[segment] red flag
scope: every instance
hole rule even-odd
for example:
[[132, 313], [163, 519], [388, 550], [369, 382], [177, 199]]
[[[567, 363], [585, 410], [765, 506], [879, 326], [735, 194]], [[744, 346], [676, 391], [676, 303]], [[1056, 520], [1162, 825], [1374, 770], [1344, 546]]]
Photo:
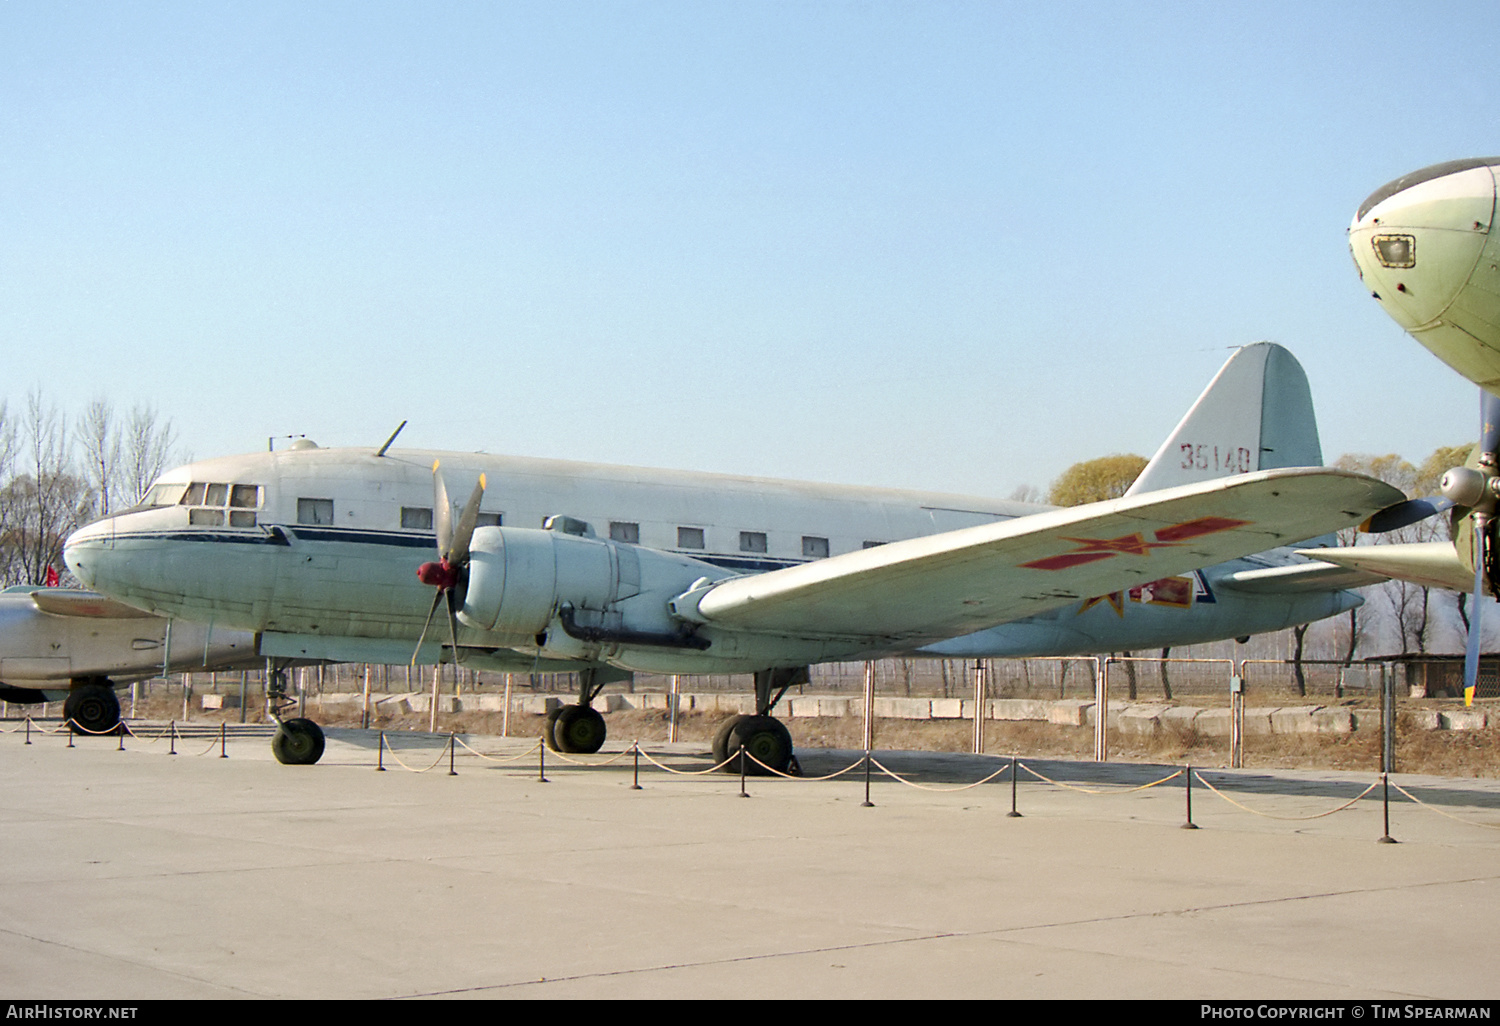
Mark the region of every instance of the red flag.
[[59, 586], [60, 581], [60, 576], [57, 570], [53, 566], [49, 564], [46, 570], [45, 581], [45, 586], [50, 588]]

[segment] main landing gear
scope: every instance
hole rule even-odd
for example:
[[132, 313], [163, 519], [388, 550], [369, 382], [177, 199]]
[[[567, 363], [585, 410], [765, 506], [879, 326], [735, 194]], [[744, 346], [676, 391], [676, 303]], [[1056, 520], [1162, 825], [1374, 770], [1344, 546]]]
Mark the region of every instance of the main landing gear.
[[288, 661], [268, 660], [267, 699], [271, 714], [277, 720], [278, 728], [272, 740], [272, 752], [279, 763], [291, 765], [309, 765], [317, 763], [325, 749], [326, 739], [319, 725], [310, 719], [300, 718], [283, 719], [281, 714], [296, 704], [286, 691]]
[[120, 727], [120, 705], [112, 682], [105, 678], [89, 678], [86, 682], [73, 684], [64, 702], [64, 716], [73, 733], [106, 734], [114, 731]]
[[789, 687], [809, 682], [808, 667], [796, 667], [755, 672], [756, 715], [733, 715], [721, 723], [713, 738], [712, 755], [715, 764], [723, 764], [727, 772], [737, 773], [741, 771], [741, 749], [751, 758], [744, 759], [744, 772], [750, 775], [766, 775], [772, 772], [794, 773], [795, 761], [791, 736], [785, 724], [769, 714]]
[[543, 739], [548, 748], [563, 753], [589, 754], [599, 751], [607, 737], [607, 729], [603, 716], [590, 705], [606, 683], [630, 678], [631, 673], [604, 667], [591, 667], [578, 673], [579, 690], [577, 703], [549, 711], [544, 727]]

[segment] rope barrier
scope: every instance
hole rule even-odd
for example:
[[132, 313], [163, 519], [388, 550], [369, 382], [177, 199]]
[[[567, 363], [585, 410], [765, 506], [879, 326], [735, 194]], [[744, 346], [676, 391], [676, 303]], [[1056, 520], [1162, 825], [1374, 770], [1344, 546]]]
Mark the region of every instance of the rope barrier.
[[1390, 785], [1413, 802], [1435, 813], [1464, 824], [1489, 829], [1500, 829], [1500, 825], [1478, 822], [1453, 815], [1427, 802], [1423, 801], [1393, 781]]
[[1230, 804], [1250, 814], [1269, 819], [1287, 821], [1308, 821], [1332, 815], [1350, 807], [1375, 790], [1379, 782], [1372, 783], [1363, 792], [1346, 802], [1330, 810], [1307, 816], [1280, 816], [1255, 810], [1231, 798], [1222, 792], [1195, 770], [1193, 776], [1213, 793]]
[[1181, 776], [1183, 771], [1177, 770], [1165, 777], [1142, 785], [1096, 789], [1080, 787], [1051, 779], [1022, 763], [1020, 767], [1038, 779], [1048, 783], [1065, 789], [1093, 795], [1126, 794], [1157, 787]]
[[421, 769], [415, 769], [405, 763], [395, 749], [391, 747], [382, 733], [381, 743], [386, 751], [390, 752], [397, 764], [410, 772], [419, 773], [425, 773], [437, 767], [448, 754], [448, 745], [444, 745], [431, 765]]
[[1009, 764], [1002, 767], [994, 773], [980, 780], [967, 784], [950, 787], [935, 787], [918, 784], [889, 769], [871, 756], [870, 762], [888, 776], [900, 783], [916, 789], [941, 793], [967, 790], [987, 783], [1005, 773], [1011, 768]]
[[486, 761], [506, 764], [519, 761], [532, 755], [543, 742], [540, 738], [518, 755], [502, 757], [481, 752], [474, 748], [460, 737], [455, 736], [456, 743], [479, 758]]
[[[1162, 786], [1187, 774], [1228, 804], [1248, 814], [1276, 821], [1303, 822], [1329, 817], [1353, 806], [1373, 793], [1381, 782], [1372, 783], [1357, 795], [1327, 810], [1307, 815], [1280, 815], [1253, 808], [1220, 789], [1200, 772], [1190, 769], [1178, 769], [1156, 780], [1132, 786], [1083, 787], [1055, 779], [1014, 758], [994, 772], [972, 782], [953, 786], [924, 785], [887, 766], [871, 755], [862, 754], [847, 766], [826, 774], [808, 777], [771, 767], [748, 751], [737, 751], [713, 766], [691, 770], [676, 768], [634, 742], [622, 751], [598, 760], [581, 759], [553, 750], [553, 755], [573, 765], [587, 768], [612, 766], [634, 756], [663, 771], [678, 776], [701, 776], [726, 770], [742, 754], [769, 775], [812, 783], [829, 781], [846, 775], [869, 763], [892, 780], [918, 790], [934, 793], [963, 792], [997, 780], [1010, 771], [1013, 788], [1020, 769], [1039, 781], [1073, 792], [1098, 796], [1135, 793]], [[131, 737], [146, 744], [185, 739], [174, 724], [153, 733], [144, 733], [123, 719], [106, 731], [92, 731], [69, 719], [50, 727], [28, 715], [12, 729], [2, 729], [0, 733], [74, 734], [98, 737], [119, 735]], [[540, 737], [518, 753], [502, 756], [483, 752], [453, 734], [425, 768], [408, 764], [382, 731], [380, 745], [402, 769], [421, 774], [437, 768], [446, 757], [451, 761], [458, 745], [477, 758], [499, 764], [519, 763], [545, 747]], [[1455, 815], [1424, 800], [1406, 788], [1391, 782], [1395, 789], [1413, 803], [1456, 822], [1496, 830], [1500, 824], [1481, 822]], [[207, 755], [222, 744], [220, 737], [211, 737], [199, 756]]]
[[[829, 780], [845, 774], [860, 766], [863, 761], [863, 757], [843, 769], [821, 777], [807, 777], [799, 773], [789, 773], [775, 768], [763, 762], [751, 752], [745, 749], [744, 754], [754, 763], [764, 769], [770, 774], [787, 779], [813, 781]], [[721, 766], [727, 765], [735, 759], [739, 751], [727, 758]]]

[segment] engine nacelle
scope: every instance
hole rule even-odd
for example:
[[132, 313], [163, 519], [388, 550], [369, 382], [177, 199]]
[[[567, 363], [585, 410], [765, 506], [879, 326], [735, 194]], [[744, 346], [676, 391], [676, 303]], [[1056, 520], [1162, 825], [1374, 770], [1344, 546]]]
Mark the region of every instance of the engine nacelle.
[[576, 619], [622, 644], [669, 644], [684, 632], [684, 625], [667, 610], [667, 602], [703, 578], [722, 579], [731, 573], [694, 559], [639, 546], [549, 530], [508, 527], [477, 528], [471, 540], [467, 588], [458, 617], [466, 625], [489, 632], [530, 639], [548, 629], [561, 609], [566, 608], [564, 621], [571, 629]]

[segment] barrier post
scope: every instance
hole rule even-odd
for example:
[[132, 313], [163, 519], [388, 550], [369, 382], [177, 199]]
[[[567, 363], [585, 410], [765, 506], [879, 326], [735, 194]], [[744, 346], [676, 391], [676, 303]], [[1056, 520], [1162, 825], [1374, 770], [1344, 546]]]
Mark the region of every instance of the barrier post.
[[633, 781], [631, 787], [634, 791], [643, 789], [639, 784], [639, 766], [640, 752], [638, 740], [632, 742], [633, 756]]
[[860, 807], [874, 807], [873, 803], [870, 798], [870, 777], [871, 753], [868, 747], [864, 754], [864, 781], [865, 797]]
[[1013, 754], [1011, 762], [1011, 808], [1006, 818], [1021, 818], [1022, 814], [1017, 811], [1017, 758]]
[[1186, 820], [1180, 829], [1191, 830], [1196, 830], [1200, 828], [1192, 822], [1191, 797], [1191, 786], [1192, 772], [1191, 767], [1189, 764], [1185, 769]]
[[25, 745], [31, 745], [30, 736], [32, 720], [29, 714], [26, 717], [26, 728]]
[[226, 727], [225, 723], [221, 721], [220, 728], [220, 732], [221, 758], [227, 758], [226, 733]]
[[456, 744], [456, 733], [450, 732], [450, 770], [449, 775], [453, 776], [457, 775], [455, 766]]
[[377, 771], [384, 772], [385, 768], [383, 765], [383, 753], [386, 741], [386, 733], [382, 730], [379, 735], [378, 752], [378, 758]]
[[539, 769], [538, 782], [544, 783], [549, 782], [545, 776], [544, 768], [545, 764], [545, 755], [546, 745], [544, 740], [539, 745]]
[[[175, 740], [176, 736], [175, 727], [175, 720], [169, 722], [169, 755], [176, 755], [175, 746]], [[123, 732], [121, 735], [123, 744]]]
[[740, 797], [745, 798], [750, 797], [746, 789], [746, 768], [747, 758], [745, 746], [742, 741], [739, 750], [740, 785], [741, 785]]
[[1400, 843], [1390, 836], [1389, 823], [1389, 803], [1388, 772], [1382, 772], [1383, 806], [1384, 835], [1378, 839], [1376, 843], [1393, 844]]

